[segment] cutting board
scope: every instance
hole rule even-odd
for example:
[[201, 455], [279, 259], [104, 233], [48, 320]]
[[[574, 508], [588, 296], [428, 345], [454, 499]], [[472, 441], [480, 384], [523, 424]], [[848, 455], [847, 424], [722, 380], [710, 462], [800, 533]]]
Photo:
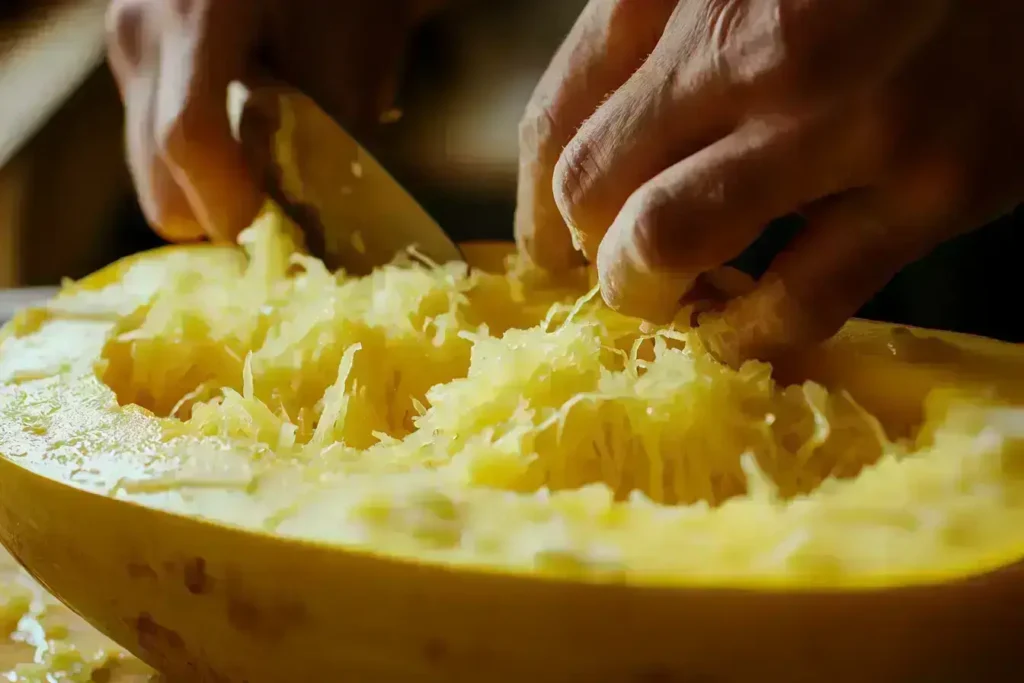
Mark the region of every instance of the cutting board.
[[[0, 548], [0, 627], [4, 632], [0, 640], [0, 680], [91, 680], [112, 683], [156, 683], [161, 680], [152, 670], [111, 642], [51, 596], [28, 576], [7, 552]], [[86, 664], [85, 671], [77, 673], [77, 677], [70, 676], [69, 666], [42, 666], [34, 671], [32, 665], [46, 660], [53, 647], [60, 649], [76, 648], [85, 661], [102, 654], [106, 662], [98, 665]], [[57, 657], [73, 666], [75, 658]], [[52, 678], [46, 678], [41, 672], [51, 673]]]

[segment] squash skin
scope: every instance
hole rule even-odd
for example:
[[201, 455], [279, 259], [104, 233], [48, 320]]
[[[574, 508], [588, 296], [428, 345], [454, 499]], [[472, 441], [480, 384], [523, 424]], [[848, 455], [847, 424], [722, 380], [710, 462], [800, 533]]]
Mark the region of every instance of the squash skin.
[[[457, 572], [248, 533], [177, 516], [87, 493], [35, 475], [0, 459], [0, 539], [44, 585], [109, 636], [173, 680], [294, 682], [319, 680], [328, 671], [334, 680], [385, 681], [605, 682], [643, 681], [807, 681], [1017, 681], [1023, 661], [1019, 646], [1024, 586], [1019, 566], [945, 585], [842, 592], [806, 592], [638, 587], [567, 582], [481, 572]], [[117, 590], [95, 590], [110, 582]]]
[[[173, 680], [279, 682], [332, 679], [370, 681], [677, 681], [715, 683], [738, 681], [1019, 681], [1024, 661], [1016, 637], [1024, 623], [1024, 582], [1020, 563], [951, 581], [849, 590], [777, 590], [765, 585], [747, 588], [628, 586], [479, 571], [457, 571], [235, 529], [106, 497], [36, 474], [19, 459], [0, 458], [0, 540], [41, 583], [96, 626]], [[935, 383], [985, 383], [1012, 400], [1020, 400], [1024, 361], [1022, 348], [961, 335], [923, 331], [900, 332], [890, 326], [854, 321], [832, 342], [793, 371], [848, 388], [872, 410], [881, 406], [889, 427], [912, 424], [914, 406]], [[124, 275], [126, 264], [120, 262], [73, 287], [98, 289]], [[118, 590], [95, 590], [112, 581]], [[133, 258], [162, 258], [165, 251]], [[942, 342], [916, 345], [922, 337]]]

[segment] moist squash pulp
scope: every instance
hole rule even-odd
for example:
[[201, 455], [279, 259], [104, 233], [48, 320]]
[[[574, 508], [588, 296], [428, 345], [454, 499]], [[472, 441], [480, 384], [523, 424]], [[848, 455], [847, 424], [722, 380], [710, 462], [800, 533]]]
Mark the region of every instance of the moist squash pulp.
[[[646, 629], [742, 614], [734, 591], [757, 591], [744, 632], [770, 615], [801, 632], [854, 610], [837, 591], [853, 591], [885, 614], [879, 595], [905, 594], [904, 609], [925, 604], [915, 591], [938, 591], [930, 617], [886, 614], [897, 621], [980, 618], [984, 630], [1014, 618], [980, 604], [969, 577], [1015, 565], [1024, 551], [1024, 414], [1018, 380], [1024, 368], [1017, 346], [857, 323], [807, 366], [827, 384], [779, 385], [763, 363], [732, 370], [716, 362], [682, 323], [652, 330], [602, 307], [583, 272], [560, 282], [510, 263], [504, 274], [403, 261], [362, 279], [333, 274], [299, 251], [292, 229], [270, 209], [243, 237], [246, 252], [216, 247], [179, 248], [142, 255], [71, 287], [44, 309], [24, 312], [6, 328], [0, 348], [0, 493], [3, 542], [55, 593], [153, 665], [255, 680], [287, 680], [283, 669], [260, 659], [262, 670], [216, 648], [258, 646], [227, 597], [222, 604], [189, 587], [189, 574], [249, 585], [246, 604], [273, 605], [276, 591], [304, 595], [303, 614], [319, 599], [340, 608], [353, 590], [377, 591], [385, 615], [433, 614], [440, 622], [412, 627], [419, 654], [411, 680], [456, 677], [473, 657], [466, 609], [551, 618], [578, 625], [600, 607], [632, 605], [627, 640]], [[678, 675], [687, 667], [739, 681], [745, 664], [710, 665], [665, 635], [618, 650], [593, 631], [593, 660], [573, 658], [570, 634], [539, 629], [515, 666], [492, 680], [580, 675], [650, 666]], [[97, 571], [127, 571], [126, 595], [89, 595], [67, 562]], [[864, 655], [858, 672], [921, 672], [922, 653], [909, 646], [903, 654]], [[804, 665], [789, 655], [765, 664], [791, 680], [842, 673], [838, 657]], [[356, 673], [396, 670], [395, 665], [363, 661], [342, 647], [338, 656], [314, 655]], [[200, 614], [225, 622], [210, 645], [190, 631]], [[401, 594], [451, 602], [451, 623], [432, 608], [401, 603]], [[1019, 596], [1015, 568], [994, 584], [988, 596]], [[182, 577], [187, 590], [181, 605], [158, 591]], [[959, 654], [1002, 652], [995, 637]], [[424, 664], [423, 636], [447, 653]], [[25, 496], [30, 488], [58, 507], [47, 513]], [[570, 648], [557, 666], [545, 647]], [[153, 639], [151, 621], [178, 638]], [[332, 566], [342, 595], [328, 597]], [[315, 620], [294, 618], [292, 628], [305, 632]], [[503, 630], [482, 614], [477, 628]], [[284, 566], [302, 566], [301, 575], [284, 576]], [[50, 535], [49, 550], [31, 537]], [[89, 531], [70, 531], [89, 518]]]

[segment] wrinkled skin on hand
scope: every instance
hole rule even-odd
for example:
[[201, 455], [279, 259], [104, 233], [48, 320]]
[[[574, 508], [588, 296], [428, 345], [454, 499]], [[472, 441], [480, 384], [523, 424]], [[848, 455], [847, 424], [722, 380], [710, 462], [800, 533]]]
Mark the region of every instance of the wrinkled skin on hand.
[[228, 83], [235, 79], [272, 78], [300, 89], [345, 124], [356, 129], [375, 121], [390, 105], [407, 33], [424, 13], [440, 3], [434, 0], [193, 0], [112, 0], [107, 14], [108, 57], [125, 104], [127, 156], [143, 210], [154, 229], [173, 242], [203, 238], [231, 240], [252, 220], [263, 201], [261, 187], [230, 130], [226, 107]]
[[657, 321], [670, 318], [700, 276], [739, 255], [773, 218], [800, 212], [806, 225], [759, 281], [715, 313], [731, 332], [711, 341], [724, 359], [773, 358], [831, 335], [901, 268], [942, 241], [999, 215], [1024, 197], [1024, 89], [1015, 84], [1024, 66], [1024, 49], [1017, 34], [1024, 23], [1024, 4], [1016, 0], [591, 0], [541, 81], [522, 122], [517, 239], [541, 266], [560, 270], [587, 260], [597, 263], [604, 299], [614, 308]]

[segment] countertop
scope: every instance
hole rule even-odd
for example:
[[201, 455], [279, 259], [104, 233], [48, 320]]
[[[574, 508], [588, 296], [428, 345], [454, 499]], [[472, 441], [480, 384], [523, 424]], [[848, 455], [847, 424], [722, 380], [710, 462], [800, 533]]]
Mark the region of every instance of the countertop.
[[67, 680], [72, 681], [104, 681], [108, 683], [158, 683], [162, 679], [146, 666], [103, 636], [47, 593], [24, 572], [7, 552], [0, 548], [0, 626], [4, 631], [4, 637], [0, 639], [0, 680], [27, 681]]

